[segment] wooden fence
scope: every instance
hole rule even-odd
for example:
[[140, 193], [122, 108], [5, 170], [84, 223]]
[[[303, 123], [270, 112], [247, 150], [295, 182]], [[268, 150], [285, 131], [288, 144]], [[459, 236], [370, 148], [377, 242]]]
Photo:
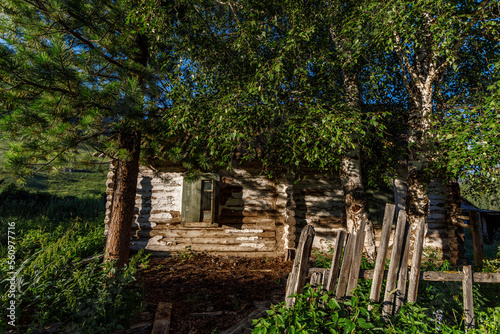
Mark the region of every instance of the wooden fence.
[[[386, 278], [386, 286], [383, 299], [382, 315], [386, 319], [398, 313], [405, 300], [414, 303], [417, 299], [419, 280], [434, 281], [462, 281], [464, 306], [465, 329], [475, 328], [474, 317], [472, 286], [473, 282], [490, 283], [500, 283], [500, 274], [494, 273], [473, 273], [470, 265], [464, 266], [462, 272], [450, 272], [420, 271], [420, 263], [422, 254], [424, 238], [424, 225], [417, 229], [414, 244], [411, 270], [408, 271], [410, 242], [409, 229], [404, 210], [399, 212], [393, 242], [388, 271], [384, 269], [395, 211], [395, 206], [387, 203], [384, 217], [380, 242], [374, 270], [360, 270], [365, 235], [364, 231], [365, 227], [362, 223], [356, 233], [348, 234], [343, 231], [337, 233], [333, 246], [334, 251], [331, 267], [327, 269], [319, 268], [308, 268], [308, 264], [315, 233], [314, 228], [308, 224], [301, 233], [292, 270], [287, 281], [286, 296], [286, 302], [287, 308], [293, 306], [296, 300], [289, 295], [303, 292], [306, 278], [310, 276], [310, 284], [316, 286], [320, 284], [324, 290], [333, 291], [336, 299], [341, 299], [352, 296], [357, 285], [359, 279], [372, 279], [370, 298], [373, 302], [380, 302], [382, 281]], [[482, 241], [476, 240], [475, 245], [482, 245]], [[484, 256], [484, 250], [481, 257], [477, 259], [482, 262]]]

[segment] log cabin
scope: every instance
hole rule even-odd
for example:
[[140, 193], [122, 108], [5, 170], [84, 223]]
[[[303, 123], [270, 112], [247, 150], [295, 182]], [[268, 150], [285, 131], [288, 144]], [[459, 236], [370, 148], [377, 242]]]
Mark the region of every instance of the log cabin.
[[[197, 180], [191, 182], [184, 178], [185, 171], [179, 165], [169, 164], [152, 167], [141, 166], [137, 186], [136, 205], [132, 229], [131, 250], [143, 249], [156, 253], [181, 252], [187, 249], [217, 255], [256, 257], [292, 257], [301, 231], [308, 224], [315, 228], [316, 234], [313, 247], [321, 251], [328, 251], [337, 232], [346, 229], [343, 193], [338, 175], [321, 174], [313, 171], [305, 172], [300, 180], [281, 179], [275, 182], [262, 175], [259, 164], [249, 162], [236, 167], [230, 172], [210, 173], [204, 174]], [[429, 186], [430, 203], [426, 236], [424, 247], [440, 259], [447, 259], [454, 265], [459, 264], [463, 256], [463, 229], [454, 225], [447, 202], [451, 196], [447, 186], [433, 181]], [[385, 203], [395, 203], [398, 211], [404, 209], [405, 184], [404, 175], [393, 180], [393, 189], [368, 193], [368, 203], [377, 241], [380, 236]], [[109, 221], [114, 182], [114, 166], [110, 167], [107, 183], [106, 227]]]

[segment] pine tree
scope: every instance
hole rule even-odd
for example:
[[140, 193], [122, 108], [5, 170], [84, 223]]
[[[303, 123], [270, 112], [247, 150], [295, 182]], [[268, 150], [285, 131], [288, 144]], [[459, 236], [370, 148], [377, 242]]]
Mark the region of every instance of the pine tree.
[[150, 41], [126, 18], [134, 10], [133, 1], [77, 0], [6, 0], [0, 6], [0, 36], [5, 42], [0, 46], [0, 68], [2, 95], [0, 118], [2, 130], [14, 142], [8, 154], [9, 168], [20, 175], [30, 174], [35, 170], [65, 161], [74, 151], [86, 146], [105, 153], [112, 158], [116, 167], [114, 193], [105, 254], [106, 260], [116, 260], [119, 267], [128, 261], [130, 233], [134, 211], [139, 162], [142, 149], [153, 147], [159, 131], [164, 138], [169, 129], [163, 126], [169, 118], [169, 107], [175, 99], [170, 88], [180, 77], [176, 72], [179, 59], [168, 44], [162, 50], [151, 53]]

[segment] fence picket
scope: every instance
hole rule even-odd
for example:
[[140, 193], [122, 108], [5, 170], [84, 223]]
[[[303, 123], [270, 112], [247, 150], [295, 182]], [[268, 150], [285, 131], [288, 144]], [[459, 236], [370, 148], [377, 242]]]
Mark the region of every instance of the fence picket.
[[302, 231], [300, 236], [293, 267], [287, 282], [286, 295], [286, 305], [288, 309], [295, 304], [295, 298], [289, 298], [290, 295], [300, 293], [303, 291], [305, 283], [307, 267], [311, 253], [312, 245], [315, 233], [314, 229], [311, 225], [307, 225]]
[[386, 204], [383, 222], [382, 232], [380, 240], [379, 248], [376, 260], [374, 271], [372, 284], [370, 294], [370, 301], [378, 302], [380, 298], [380, 294], [384, 271], [385, 264], [385, 260], [387, 255], [387, 251], [395, 213], [395, 204]]
[[396, 290], [396, 284], [398, 271], [399, 267], [404, 234], [406, 222], [406, 215], [405, 211], [400, 210], [398, 216], [396, 231], [394, 237], [392, 250], [388, 273], [387, 277], [386, 288], [384, 296], [383, 310], [382, 312], [383, 318], [387, 320], [392, 316], [393, 306], [394, 294]]
[[350, 268], [352, 261], [352, 255], [355, 244], [355, 236], [352, 234], [347, 234], [347, 240], [346, 245], [344, 249], [344, 255], [343, 257], [335, 295], [338, 300], [342, 299], [345, 295], [346, 288], [347, 286]]
[[463, 298], [465, 321], [465, 326], [466, 334], [469, 329], [474, 329], [475, 327], [474, 311], [473, 300], [473, 293], [472, 284], [473, 279], [472, 270], [470, 265], [463, 266], [463, 279], [462, 283], [463, 291]]
[[338, 231], [335, 240], [334, 252], [330, 269], [326, 284], [325, 285], [325, 289], [328, 291], [333, 291], [339, 274], [342, 251], [344, 245], [344, 241], [346, 236], [346, 231]]
[[356, 234], [356, 240], [353, 253], [347, 289], [347, 296], [352, 296], [357, 286], [361, 261], [363, 253], [364, 244], [365, 236], [365, 231], [366, 221], [363, 220], [360, 225]]

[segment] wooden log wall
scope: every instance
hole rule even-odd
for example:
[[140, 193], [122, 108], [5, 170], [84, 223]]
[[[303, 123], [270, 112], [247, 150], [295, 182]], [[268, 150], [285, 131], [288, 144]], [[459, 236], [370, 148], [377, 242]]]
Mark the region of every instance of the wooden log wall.
[[457, 265], [463, 255], [463, 238], [460, 237], [461, 232], [456, 230], [456, 226], [450, 227], [453, 221], [457, 219], [454, 217], [460, 213], [456, 208], [450, 211], [448, 202], [453, 199], [453, 194], [450, 193], [450, 188], [439, 180], [430, 183], [429, 188], [429, 198], [430, 202], [427, 223], [427, 231], [425, 235], [424, 250], [424, 257], [429, 254], [425, 254], [426, 250], [432, 250], [439, 260], [449, 260], [452, 265]]
[[[162, 252], [183, 251], [188, 245], [192, 250], [220, 254], [259, 257], [287, 255], [288, 251], [295, 248], [302, 229], [309, 224], [316, 230], [313, 247], [326, 252], [334, 244], [334, 240], [339, 231], [345, 230], [344, 200], [338, 176], [309, 174], [296, 184], [293, 180], [285, 180], [275, 183], [260, 175], [259, 168], [244, 168], [236, 169], [230, 174], [221, 175], [219, 186], [219, 223], [217, 227], [193, 226], [186, 227], [181, 224], [183, 173], [179, 168], [163, 168], [161, 172], [141, 166], [139, 175], [131, 244], [131, 249], [142, 249]], [[446, 210], [442, 194], [444, 188], [437, 182], [431, 188], [431, 214], [429, 215], [427, 236], [425, 246], [434, 248], [439, 256], [452, 259], [458, 252], [449, 252], [457, 249], [457, 238], [449, 238], [450, 227], [446, 219]], [[114, 185], [114, 169], [111, 165], [107, 183], [107, 206], [105, 225], [109, 222], [111, 204]], [[376, 243], [378, 247], [382, 227], [375, 224]], [[388, 248], [392, 247], [393, 227]]]
[[131, 244], [132, 249], [144, 248], [153, 251], [182, 251], [188, 247], [195, 251], [200, 251], [218, 254], [249, 256], [276, 256], [278, 251], [276, 245], [276, 220], [280, 217], [277, 213], [283, 205], [277, 200], [279, 196], [275, 185], [264, 178], [247, 173], [241, 172], [231, 177], [223, 176], [219, 185], [219, 227], [184, 227], [181, 223], [182, 191], [184, 182], [182, 173], [176, 172], [165, 172], [155, 173], [153, 170], [141, 167], [141, 176], [138, 182], [138, 192], [136, 200], [136, 213]]
[[299, 182], [293, 185], [293, 193], [294, 205], [295, 229], [291, 228], [290, 232], [295, 232], [294, 240], [297, 240], [303, 228], [307, 225], [311, 225], [314, 227], [316, 234], [314, 241], [313, 248], [327, 251], [333, 245], [333, 241], [336, 235], [339, 230], [345, 230], [345, 216], [344, 199], [339, 177], [335, 176], [331, 176], [312, 174], [308, 175]]

